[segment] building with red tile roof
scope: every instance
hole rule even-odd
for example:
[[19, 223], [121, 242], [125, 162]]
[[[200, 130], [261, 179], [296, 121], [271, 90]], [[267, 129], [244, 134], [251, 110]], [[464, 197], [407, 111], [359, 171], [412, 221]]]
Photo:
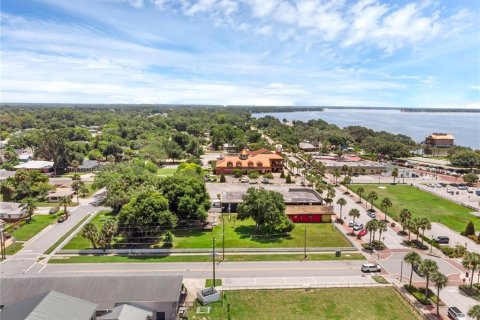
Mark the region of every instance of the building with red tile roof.
[[215, 171], [216, 174], [231, 174], [236, 169], [240, 169], [244, 174], [254, 170], [262, 174], [272, 172], [280, 172], [283, 168], [283, 164], [284, 158], [279, 154], [264, 148], [254, 151], [250, 151], [244, 148], [239, 154], [231, 155], [227, 155], [222, 159], [221, 159], [216, 162]]

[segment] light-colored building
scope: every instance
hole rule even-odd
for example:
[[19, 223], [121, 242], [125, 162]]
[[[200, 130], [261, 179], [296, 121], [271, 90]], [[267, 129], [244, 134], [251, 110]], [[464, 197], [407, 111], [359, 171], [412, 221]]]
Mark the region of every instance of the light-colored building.
[[27, 216], [26, 211], [22, 208], [20, 203], [10, 202], [0, 202], [0, 218], [6, 221], [17, 221]]
[[14, 177], [16, 172], [14, 171], [9, 171], [4, 169], [0, 169], [0, 182], [6, 180], [11, 177]]
[[298, 148], [306, 152], [314, 152], [319, 150], [319, 148], [310, 143], [306, 142], [301, 142], [298, 144]]
[[15, 169], [34, 170], [38, 170], [42, 172], [46, 172], [50, 171], [53, 167], [54, 162], [52, 161], [34, 160], [23, 163], [22, 163], [14, 167]]
[[73, 198], [74, 192], [71, 188], [57, 188], [54, 192], [47, 195], [48, 202], [53, 202], [51, 203], [60, 202], [62, 198], [67, 197], [71, 199]]
[[432, 134], [426, 137], [425, 144], [432, 146], [430, 147], [443, 148], [451, 147], [454, 145], [454, 141], [455, 139], [453, 135], [445, 133], [432, 133]]

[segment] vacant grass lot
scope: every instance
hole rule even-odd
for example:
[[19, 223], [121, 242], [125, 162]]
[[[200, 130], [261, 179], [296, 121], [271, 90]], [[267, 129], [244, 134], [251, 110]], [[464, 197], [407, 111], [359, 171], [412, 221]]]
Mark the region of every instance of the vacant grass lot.
[[[281, 247], [290, 248], [304, 246], [304, 229], [307, 228], [307, 247], [351, 247], [350, 243], [345, 239], [341, 233], [333, 229], [331, 224], [296, 224], [295, 228], [290, 234], [268, 235], [254, 235], [255, 224], [252, 220], [238, 221], [234, 216], [230, 219], [225, 217], [225, 248], [258, 248]], [[210, 248], [212, 245], [212, 237], [216, 236], [216, 243], [217, 247], [222, 247], [222, 226], [220, 220], [220, 224], [214, 227], [213, 231], [206, 231], [201, 228], [196, 228], [180, 230], [175, 230], [173, 248]], [[62, 249], [87, 249], [91, 248], [91, 242], [78, 234]], [[100, 229], [104, 221], [109, 218], [113, 217], [110, 212], [100, 212], [92, 221]], [[162, 243], [161, 241], [154, 244], [145, 244], [144, 248], [150, 246], [161, 247]], [[126, 247], [126, 243], [114, 243], [113, 247]]]
[[[85, 249], [91, 248], [91, 242], [87, 239], [82, 236], [80, 231], [77, 235], [70, 240], [62, 249], [68, 250], [72, 250]], [[97, 229], [100, 230], [104, 222], [110, 218], [114, 218], [113, 214], [109, 211], [101, 211], [90, 221], [96, 225]]]
[[[209, 262], [213, 259], [208, 255], [183, 255], [161, 256], [100, 256], [71, 256], [67, 258], [54, 258], [49, 261], [51, 263], [127, 263], [125, 262], [137, 263], [152, 262], [150, 263], [169, 262]], [[234, 255], [226, 255], [224, 261], [228, 262], [249, 261], [302, 261], [304, 257], [303, 254], [267, 254], [243, 255], [238, 254]], [[360, 253], [344, 253], [340, 258], [336, 258], [334, 253], [329, 254], [309, 254], [307, 261], [334, 260], [365, 260], [365, 257]], [[217, 261], [221, 261], [221, 253], [217, 257]]]
[[157, 172], [157, 175], [162, 176], [173, 175], [176, 171], [178, 169], [174, 168], [159, 168]]
[[452, 229], [459, 232], [464, 231], [468, 222], [471, 221], [475, 224], [476, 229], [480, 229], [480, 219], [470, 214], [472, 210], [447, 200], [410, 186], [406, 185], [380, 185], [386, 189], [378, 188], [378, 185], [366, 184], [355, 184], [348, 186], [351, 190], [356, 191], [358, 187], [362, 186], [366, 191], [361, 195], [365, 199], [368, 194], [372, 191], [377, 192], [379, 199], [374, 203], [378, 207], [382, 198], [388, 197], [392, 200], [393, 207], [388, 210], [388, 215], [398, 217], [401, 209], [406, 208], [411, 211], [413, 217], [425, 217], [429, 219], [433, 222], [439, 222]]
[[229, 319], [227, 312], [227, 305], [230, 305], [230, 318], [235, 320], [264, 319], [268, 320], [285, 319], [323, 319], [327, 320], [342, 319], [356, 319], [369, 320], [386, 319], [390, 320], [421, 319], [402, 298], [393, 287], [382, 287], [380, 288], [333, 288], [309, 290], [257, 290], [227, 291], [223, 308], [221, 302], [210, 304], [211, 310], [210, 314], [196, 314], [197, 303], [189, 311], [189, 319]]
[[[336, 229], [332, 229], [332, 224], [296, 224], [294, 229], [290, 234], [270, 235], [254, 235], [255, 227], [254, 221], [250, 219], [243, 221], [235, 220], [235, 215], [230, 219], [225, 217], [225, 247], [234, 248], [257, 248], [280, 247], [304, 247], [304, 229], [307, 228], [307, 247], [351, 247], [350, 243]], [[212, 246], [212, 235], [216, 237], [217, 246], [222, 246], [222, 226], [220, 221], [219, 225], [215, 226], [213, 231], [205, 231], [201, 229], [189, 230], [179, 230], [175, 231], [174, 248], [208, 248]]]

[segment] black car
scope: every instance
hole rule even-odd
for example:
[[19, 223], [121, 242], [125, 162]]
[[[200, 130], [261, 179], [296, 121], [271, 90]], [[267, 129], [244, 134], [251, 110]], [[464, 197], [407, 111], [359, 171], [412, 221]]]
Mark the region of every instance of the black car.
[[439, 236], [435, 238], [434, 237], [434, 241], [438, 243], [439, 244], [448, 244], [449, 242], [449, 238], [445, 236]]
[[424, 276], [420, 269], [419, 270], [419, 265], [413, 265], [413, 269], [418, 276], [422, 277]]

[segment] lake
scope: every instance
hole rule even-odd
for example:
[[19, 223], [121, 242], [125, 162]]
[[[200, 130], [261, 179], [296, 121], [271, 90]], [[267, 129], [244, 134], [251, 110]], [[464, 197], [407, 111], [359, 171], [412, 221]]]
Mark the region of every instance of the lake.
[[375, 110], [353, 109], [329, 109], [327, 108], [323, 111], [282, 112], [270, 113], [254, 113], [253, 116], [258, 118], [268, 115], [278, 118], [280, 120], [286, 119], [289, 121], [296, 120], [300, 120], [305, 122], [312, 119], [320, 119], [343, 128], [347, 126], [356, 125], [370, 128], [376, 131], [385, 131], [397, 134], [404, 134], [411, 137], [417, 142], [421, 142], [430, 134], [436, 132], [442, 132], [454, 134], [455, 140], [455, 144], [470, 147], [474, 149], [480, 149], [480, 113], [442, 112], [402, 112], [399, 110]]

